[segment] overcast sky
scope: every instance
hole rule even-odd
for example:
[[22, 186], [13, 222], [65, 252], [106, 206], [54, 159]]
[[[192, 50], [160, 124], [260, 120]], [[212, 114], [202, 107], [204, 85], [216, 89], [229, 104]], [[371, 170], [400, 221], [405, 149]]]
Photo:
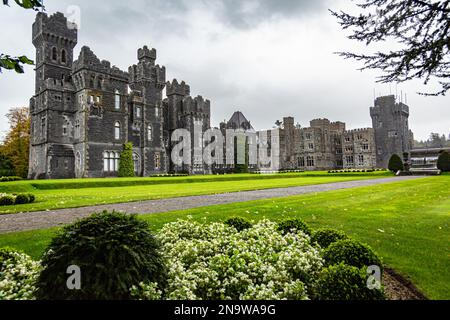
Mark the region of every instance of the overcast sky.
[[[359, 63], [341, 59], [332, 52], [345, 50], [364, 51], [365, 47], [348, 39], [328, 10], [353, 9], [354, 5], [348, 0], [247, 0], [156, 0], [152, 1], [136, 0], [127, 1], [117, 0], [45, 0], [47, 13], [60, 11], [72, 17], [79, 7], [80, 17], [79, 41], [75, 51], [76, 58], [82, 45], [88, 45], [98, 56], [125, 70], [137, 61], [136, 50], [144, 45], [156, 48], [158, 53], [157, 63], [166, 66], [168, 80], [176, 78], [191, 85], [191, 95], [201, 95], [211, 100], [212, 126], [218, 126], [219, 122], [230, 117], [234, 111], [241, 110], [256, 129], [271, 128], [276, 120], [291, 115], [303, 126], [309, 125], [309, 120], [316, 118], [345, 121], [348, 128], [371, 127], [369, 107], [373, 106], [374, 90], [377, 95], [395, 94], [396, 86], [375, 84], [377, 71], [358, 71]], [[450, 97], [423, 97], [415, 93], [425, 89], [421, 81], [415, 81], [397, 86], [398, 95], [402, 92], [407, 94], [407, 103], [410, 107], [410, 125], [417, 139], [425, 139], [431, 131], [450, 134]], [[1, 52], [13, 55], [25, 54], [34, 59], [35, 50], [31, 42], [31, 27], [36, 13], [18, 7], [12, 2], [11, 7], [0, 6]], [[5, 115], [10, 107], [28, 105], [29, 99], [34, 93], [34, 67], [27, 67], [24, 76], [7, 71], [0, 75], [0, 131], [4, 132], [8, 126]]]

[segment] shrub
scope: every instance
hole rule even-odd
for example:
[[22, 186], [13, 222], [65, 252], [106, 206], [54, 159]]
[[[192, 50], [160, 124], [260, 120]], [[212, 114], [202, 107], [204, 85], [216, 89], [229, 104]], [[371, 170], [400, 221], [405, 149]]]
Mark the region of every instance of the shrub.
[[118, 176], [121, 177], [134, 177], [135, 175], [134, 169], [133, 154], [132, 147], [133, 147], [132, 143], [125, 143], [123, 146], [123, 150], [120, 154], [120, 159], [118, 172]]
[[0, 300], [30, 300], [34, 298], [35, 286], [35, 282], [40, 270], [40, 266], [38, 262], [34, 261], [26, 254], [7, 248], [0, 248]]
[[403, 162], [400, 157], [396, 154], [393, 154], [390, 159], [388, 165], [388, 169], [393, 172], [404, 170], [404, 167]]
[[242, 231], [244, 230], [252, 227], [252, 223], [245, 219], [241, 217], [234, 217], [226, 220], [225, 223], [227, 225], [236, 228], [237, 231]]
[[443, 172], [450, 172], [450, 153], [446, 152], [448, 151], [444, 151], [440, 153], [440, 154], [437, 161], [437, 168]]
[[319, 229], [314, 232], [311, 238], [311, 243], [315, 242], [320, 246], [325, 249], [325, 248], [329, 247], [329, 245], [340, 240], [343, 240], [348, 239], [347, 235], [343, 232], [335, 229], [325, 228], [321, 228], [323, 229]]
[[33, 203], [34, 202], [36, 198], [34, 194], [30, 193], [27, 194], [29, 198], [29, 203]]
[[368, 277], [364, 269], [360, 269], [355, 267], [346, 265], [341, 263], [341, 264], [330, 266], [327, 268], [323, 269], [318, 278], [315, 288], [315, 294], [317, 299], [322, 300], [385, 300], [383, 289], [368, 289], [367, 282]]
[[0, 182], [7, 182], [23, 180], [23, 178], [15, 176], [5, 176], [0, 178]]
[[15, 198], [13, 196], [9, 195], [2, 195], [0, 198], [0, 206], [3, 206], [14, 205], [15, 201]]
[[282, 232], [284, 234], [286, 234], [293, 231], [301, 231], [306, 234], [311, 236], [311, 230], [309, 226], [303, 221], [300, 219], [287, 219], [289, 220], [285, 220], [278, 223], [278, 230]]
[[342, 262], [348, 265], [354, 266], [358, 268], [367, 267], [367, 266], [376, 265], [382, 268], [382, 262], [380, 258], [376, 255], [370, 247], [357, 241], [348, 239], [349, 240], [341, 240], [334, 243], [330, 244], [328, 248], [324, 250], [323, 256], [326, 265], [333, 265], [338, 264]]
[[[283, 235], [277, 229], [277, 224], [267, 220], [260, 221], [251, 227], [240, 232], [222, 223], [203, 224], [190, 220], [180, 220], [167, 224], [160, 230], [157, 237], [162, 243], [161, 251], [167, 260], [169, 270], [168, 284], [164, 298], [182, 300], [196, 300], [200, 299], [215, 300], [232, 299], [236, 300], [257, 299], [269, 300], [290, 299], [304, 299], [308, 298], [306, 289], [312, 286], [313, 281], [319, 273], [323, 266], [322, 260], [318, 249], [310, 245], [308, 237], [300, 233], [290, 233]], [[154, 286], [150, 285], [147, 291], [150, 298], [155, 296]], [[140, 296], [145, 299], [145, 293]]]
[[15, 204], [25, 204], [30, 203], [30, 197], [26, 194], [18, 194], [15, 199]]
[[[96, 214], [65, 227], [51, 242], [42, 260], [43, 269], [39, 277], [37, 285], [37, 298], [46, 300], [77, 299], [100, 300], [106, 299], [111, 300], [131, 298], [130, 288], [142, 282], [146, 283], [157, 282], [161, 291], [165, 287], [166, 271], [162, 258], [159, 253], [159, 246], [157, 241], [150, 232], [148, 224], [133, 215], [103, 212]], [[69, 290], [66, 285], [67, 277], [66, 270], [71, 264], [79, 267], [82, 275], [81, 290]]]

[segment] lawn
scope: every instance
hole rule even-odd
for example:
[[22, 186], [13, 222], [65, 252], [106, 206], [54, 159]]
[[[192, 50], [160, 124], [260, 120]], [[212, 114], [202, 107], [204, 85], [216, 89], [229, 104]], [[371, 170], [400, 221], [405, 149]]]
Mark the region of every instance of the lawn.
[[[369, 244], [384, 258], [384, 262], [412, 280], [430, 299], [450, 299], [450, 254], [449, 250], [450, 238], [450, 175], [380, 185], [274, 199], [206, 207], [188, 210], [141, 216], [151, 224], [151, 228], [156, 231], [165, 223], [191, 215], [195, 220], [218, 221], [233, 216], [241, 216], [255, 220], [266, 218], [277, 220], [294, 217], [302, 218], [314, 228], [323, 227], [333, 227], [343, 230], [353, 237]], [[56, 229], [0, 235], [0, 246], [10, 246], [23, 250], [38, 259]]]
[[36, 196], [36, 201], [31, 204], [0, 207], [0, 214], [58, 209], [94, 205], [187, 196], [232, 192], [261, 189], [297, 186], [355, 180], [369, 179], [392, 176], [389, 172], [379, 171], [371, 173], [355, 173], [329, 174], [325, 172], [294, 173], [261, 175], [253, 174], [241, 174], [235, 175], [172, 177], [131, 178], [87, 179], [52, 180], [6, 182], [0, 183], [0, 193], [21, 193], [30, 192]]

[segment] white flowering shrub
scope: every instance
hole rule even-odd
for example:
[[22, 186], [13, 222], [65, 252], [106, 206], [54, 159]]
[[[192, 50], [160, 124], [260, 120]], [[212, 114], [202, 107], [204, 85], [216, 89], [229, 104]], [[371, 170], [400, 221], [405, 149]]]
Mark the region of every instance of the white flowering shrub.
[[[272, 300], [293, 299], [308, 299], [308, 290], [322, 268], [323, 264], [318, 247], [312, 246], [309, 237], [300, 231], [284, 234], [277, 230], [277, 224], [267, 220], [260, 221], [252, 227], [239, 232], [234, 228], [221, 223], [202, 224], [188, 219], [166, 224], [160, 231], [157, 236], [162, 245], [161, 250], [168, 267], [168, 284], [166, 289], [165, 298], [181, 300], [205, 299], [224, 300], [231, 299], [238, 300], [251, 299]], [[149, 295], [153, 297], [154, 286], [150, 286]]]
[[34, 260], [26, 254], [7, 249], [0, 249], [0, 300], [30, 300], [34, 299], [35, 283], [40, 271], [40, 263]]

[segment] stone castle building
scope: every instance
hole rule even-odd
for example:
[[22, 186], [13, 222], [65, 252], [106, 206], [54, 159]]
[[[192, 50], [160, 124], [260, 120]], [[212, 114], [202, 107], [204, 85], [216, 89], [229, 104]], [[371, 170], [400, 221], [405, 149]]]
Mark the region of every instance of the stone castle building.
[[[33, 26], [33, 43], [36, 48], [36, 78], [35, 95], [30, 99], [31, 131], [29, 177], [34, 179], [39, 178], [107, 177], [117, 175], [120, 153], [125, 142], [133, 142], [133, 156], [136, 176], [145, 176], [173, 171], [185, 171], [191, 173], [203, 173], [207, 171], [200, 162], [184, 168], [172, 168], [169, 157], [172, 144], [170, 140], [171, 132], [178, 128], [191, 129], [195, 124], [206, 130], [210, 125], [210, 102], [199, 96], [194, 98], [190, 97], [190, 87], [183, 82], [166, 83], [166, 67], [155, 64], [157, 50], [144, 47], [138, 50], [138, 63], [130, 66], [128, 72], [122, 71], [105, 60], [101, 60], [87, 47], [82, 47], [78, 59], [74, 60], [73, 52], [77, 42], [77, 29], [70, 26], [61, 12], [48, 17], [45, 13], [38, 13]], [[162, 92], [167, 85], [167, 98], [163, 99]]]
[[[209, 167], [205, 165], [201, 155], [205, 144], [200, 134], [211, 128], [211, 110], [210, 101], [200, 96], [192, 97], [190, 87], [183, 81], [166, 82], [166, 67], [156, 64], [156, 50], [145, 46], [137, 51], [137, 63], [129, 67], [128, 71], [122, 71], [105, 60], [101, 60], [86, 46], [82, 47], [78, 58], [74, 60], [74, 51], [78, 38], [77, 29], [71, 26], [61, 12], [49, 16], [39, 12], [33, 25], [33, 43], [36, 48], [36, 66], [35, 95], [30, 99], [31, 131], [29, 167], [29, 179], [101, 177], [117, 176], [120, 153], [125, 142], [132, 142], [135, 173], [139, 177], [170, 172], [180, 172], [192, 174], [203, 174], [229, 171], [235, 164], [227, 164]], [[285, 117], [279, 131], [280, 154], [275, 155], [281, 169], [318, 170], [385, 167], [390, 156], [394, 153], [400, 154], [411, 149], [412, 134], [408, 127], [409, 108], [405, 104], [396, 102], [394, 96], [378, 97], [370, 111], [374, 128], [347, 130], [345, 123], [319, 119], [312, 120], [306, 129], [294, 124], [294, 117]], [[171, 141], [172, 133], [177, 129], [185, 129], [189, 131], [191, 142], [197, 141], [201, 150], [192, 149], [191, 164], [176, 165], [171, 160], [172, 147], [179, 141]], [[219, 129], [223, 134], [228, 129], [254, 132], [252, 125], [241, 112], [235, 112], [229, 121], [222, 122]], [[249, 170], [264, 169], [250, 165]], [[270, 129], [266, 134], [271, 142]], [[162, 96], [165, 87], [167, 97]], [[224, 156], [228, 152], [224, 146]]]

